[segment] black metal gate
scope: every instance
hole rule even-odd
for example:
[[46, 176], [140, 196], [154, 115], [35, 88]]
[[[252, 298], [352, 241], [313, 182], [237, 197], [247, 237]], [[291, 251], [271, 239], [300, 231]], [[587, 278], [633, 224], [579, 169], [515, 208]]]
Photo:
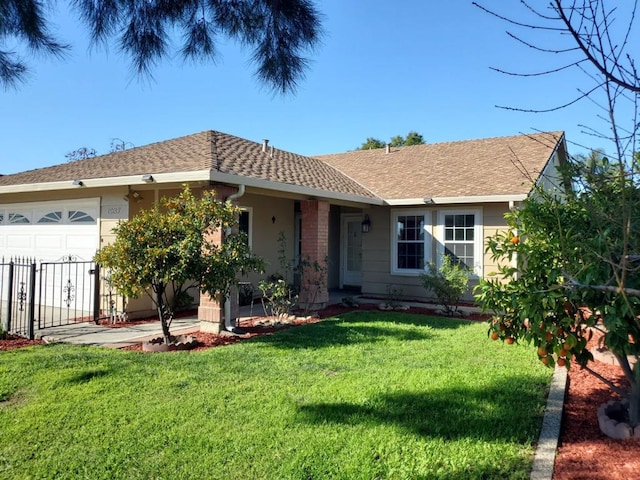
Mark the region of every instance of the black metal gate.
[[77, 260], [74, 256], [69, 255], [56, 262], [42, 262], [38, 265], [33, 259], [13, 259], [0, 263], [0, 328], [9, 333], [33, 339], [37, 330], [80, 322], [92, 321], [96, 323], [105, 318], [115, 321], [124, 314], [126, 299], [115, 292], [111, 285], [109, 271], [104, 271], [94, 262]]
[[4, 257], [0, 266], [0, 317], [2, 321], [0, 330], [32, 339], [34, 338], [34, 315], [36, 288], [36, 265], [32, 260], [24, 258], [16, 259], [5, 262]]

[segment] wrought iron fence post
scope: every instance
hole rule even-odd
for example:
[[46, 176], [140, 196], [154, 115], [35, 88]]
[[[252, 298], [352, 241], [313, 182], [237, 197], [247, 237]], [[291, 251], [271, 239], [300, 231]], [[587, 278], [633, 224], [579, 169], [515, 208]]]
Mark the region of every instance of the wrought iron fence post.
[[14, 262], [12, 259], [9, 263], [8, 280], [9, 280], [8, 285], [8, 295], [7, 318], [6, 324], [7, 326], [7, 331], [10, 332], [11, 330], [11, 325], [13, 305], [13, 294], [14, 272]]
[[100, 265], [96, 263], [93, 269], [89, 273], [94, 275], [94, 291], [93, 314], [93, 320], [95, 324], [99, 324], [100, 312], [100, 289], [101, 285], [100, 278]]
[[30, 266], [30, 276], [29, 283], [30, 287], [29, 296], [29, 308], [28, 333], [29, 339], [34, 340], [35, 309], [35, 301], [36, 279], [36, 263], [32, 262]]

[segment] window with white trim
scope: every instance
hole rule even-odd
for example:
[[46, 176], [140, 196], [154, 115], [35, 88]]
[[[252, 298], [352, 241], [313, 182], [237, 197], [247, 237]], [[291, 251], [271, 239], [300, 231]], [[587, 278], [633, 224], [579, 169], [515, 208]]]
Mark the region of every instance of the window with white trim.
[[482, 219], [481, 210], [476, 209], [472, 210], [440, 210], [439, 215], [439, 248], [440, 258], [443, 254], [450, 256], [456, 264], [465, 265], [475, 275], [481, 276], [483, 260]]
[[252, 209], [248, 208], [242, 207], [239, 215], [238, 224], [238, 228], [239, 232], [243, 232], [247, 237], [249, 247], [253, 246], [252, 245], [252, 238], [251, 217]]
[[430, 232], [431, 224], [429, 220], [431, 214], [426, 211], [398, 211], [392, 212], [392, 273], [401, 274], [413, 274], [422, 273], [426, 264], [431, 260], [431, 236]]

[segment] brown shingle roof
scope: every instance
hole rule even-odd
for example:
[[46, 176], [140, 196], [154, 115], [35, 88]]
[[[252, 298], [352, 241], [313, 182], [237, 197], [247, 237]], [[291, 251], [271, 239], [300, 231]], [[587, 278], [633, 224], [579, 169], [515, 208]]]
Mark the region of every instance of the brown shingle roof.
[[331, 166], [317, 159], [269, 148], [264, 152], [261, 144], [230, 135], [214, 131], [205, 131], [199, 133], [88, 159], [28, 171], [0, 177], [0, 186], [13, 185], [22, 185], [79, 179], [105, 178], [146, 174], [175, 173], [208, 170], [333, 192], [370, 198], [376, 198], [372, 193]]
[[[541, 173], [563, 136], [563, 131], [514, 136], [394, 148], [387, 154], [384, 149], [364, 150], [315, 157], [326, 162], [357, 181], [380, 197], [388, 200], [395, 199], [524, 194], [528, 194], [532, 186], [531, 178], [536, 179]], [[529, 178], [522, 172], [528, 172]]]
[[394, 148], [387, 154], [384, 149], [348, 152], [311, 158], [268, 147], [264, 153], [262, 144], [214, 131], [205, 131], [199, 133], [97, 157], [0, 177], [0, 187], [4, 186], [151, 174], [192, 172], [210, 170], [222, 173], [373, 199], [380, 198], [389, 200], [414, 198], [525, 194], [529, 193], [532, 183], [522, 174], [525, 170], [534, 179], [538, 177], [563, 136], [563, 132], [557, 132]]
[[211, 168], [212, 161], [210, 136], [212, 132], [202, 132], [196, 134], [129, 149], [96, 157], [23, 172], [10, 175], [0, 178], [0, 185], [15, 185], [40, 183], [81, 179], [104, 178], [152, 173], [169, 173], [179, 171], [199, 171]]

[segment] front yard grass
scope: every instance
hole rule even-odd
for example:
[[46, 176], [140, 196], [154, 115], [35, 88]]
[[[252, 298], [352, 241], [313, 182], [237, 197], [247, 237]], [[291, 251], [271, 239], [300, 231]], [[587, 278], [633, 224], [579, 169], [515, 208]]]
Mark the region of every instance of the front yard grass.
[[204, 352], [152, 354], [63, 345], [48, 345], [0, 353], [0, 478], [96, 478], [345, 479], [369, 479], [528, 478], [552, 372], [542, 366], [531, 349], [487, 340], [487, 324], [398, 313], [357, 312]]

